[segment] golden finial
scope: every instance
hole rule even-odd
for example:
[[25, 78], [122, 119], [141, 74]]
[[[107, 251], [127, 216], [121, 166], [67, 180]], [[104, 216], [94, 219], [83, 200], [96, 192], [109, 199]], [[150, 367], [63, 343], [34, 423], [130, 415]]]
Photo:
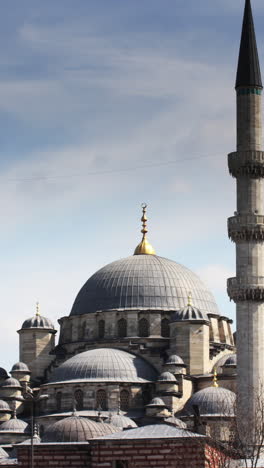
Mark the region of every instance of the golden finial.
[[148, 233], [147, 224], [147, 218], [146, 214], [147, 204], [143, 203], [145, 204], [140, 205], [142, 206], [142, 211], [143, 211], [141, 219], [142, 223], [142, 229], [141, 231], [143, 235], [142, 240], [135, 250], [134, 255], [140, 255], [144, 254], [149, 255], [154, 255], [156, 254], [154, 249], [148, 241], [146, 237], [147, 231]]
[[190, 291], [188, 294], [188, 301], [187, 306], [193, 306], [192, 299], [192, 294]]
[[219, 387], [217, 379], [217, 372], [216, 368], [214, 368], [214, 372], [213, 383], [213, 387], [217, 388]]
[[36, 302], [36, 316], [40, 316], [39, 307], [39, 302]]

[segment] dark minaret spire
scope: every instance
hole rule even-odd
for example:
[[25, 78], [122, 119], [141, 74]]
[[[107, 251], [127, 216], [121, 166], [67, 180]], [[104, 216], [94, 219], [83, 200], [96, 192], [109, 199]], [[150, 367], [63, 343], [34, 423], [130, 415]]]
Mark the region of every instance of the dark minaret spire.
[[250, 0], [246, 0], [245, 5], [243, 24], [241, 39], [239, 56], [237, 73], [236, 82], [236, 88], [241, 87], [247, 86], [251, 86], [255, 87], [262, 88], [262, 82], [258, 54], [253, 18], [252, 13], [251, 4]]

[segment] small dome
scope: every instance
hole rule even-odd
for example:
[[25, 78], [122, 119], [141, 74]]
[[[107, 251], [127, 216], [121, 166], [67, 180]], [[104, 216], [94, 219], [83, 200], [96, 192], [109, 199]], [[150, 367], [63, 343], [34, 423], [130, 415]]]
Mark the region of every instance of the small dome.
[[0, 385], [1, 388], [5, 388], [7, 387], [20, 389], [22, 388], [20, 382], [16, 379], [12, 377], [8, 377], [10, 378], [5, 379]]
[[102, 431], [103, 435], [114, 434], [112, 433], [120, 432], [120, 431], [116, 426], [111, 423], [103, 422], [98, 422], [99, 429]]
[[166, 365], [184, 365], [184, 362], [181, 357], [175, 354], [170, 356], [169, 357], [166, 362]]
[[177, 381], [175, 377], [172, 373], [168, 372], [164, 372], [161, 374], [160, 375], [158, 379], [158, 382], [172, 382], [176, 383]]
[[174, 313], [172, 317], [172, 322], [182, 321], [186, 321], [201, 320], [209, 322], [209, 319], [207, 313], [191, 305], [187, 305], [187, 306]]
[[150, 403], [145, 406], [147, 407], [159, 407], [166, 408], [167, 406], [161, 398], [157, 397], [156, 397], [152, 399]]
[[173, 416], [171, 416], [167, 418], [163, 421], [167, 424], [170, 424], [177, 427], [184, 429], [188, 428], [187, 427], [186, 423], [185, 423], [181, 420], [180, 419]]
[[49, 381], [50, 383], [57, 382], [62, 382], [75, 380], [79, 381], [82, 380], [94, 382], [112, 381], [119, 382], [143, 382], [156, 381], [157, 377], [157, 373], [153, 366], [142, 358], [134, 355], [122, 350], [107, 348], [101, 348], [83, 352], [74, 356], [65, 362], [54, 371]]
[[137, 427], [137, 425], [133, 420], [126, 416], [119, 414], [114, 414], [116, 415], [112, 415], [105, 421], [110, 424], [122, 430], [124, 429], [133, 428]]
[[235, 393], [227, 389], [220, 387], [212, 387], [212, 386], [203, 389], [193, 394], [191, 398], [186, 402], [184, 409], [185, 414], [189, 415], [193, 415], [193, 407], [194, 405], [198, 406], [201, 416], [234, 416], [234, 409], [236, 398]]
[[226, 354], [220, 358], [217, 362], [214, 367], [216, 370], [218, 375], [219, 375], [223, 374], [224, 370], [225, 364], [229, 359], [234, 360], [236, 360], [236, 354], [232, 354], [234, 353], [230, 354]]
[[5, 450], [1, 447], [0, 448], [0, 460], [3, 459], [9, 458], [9, 456]]
[[28, 366], [24, 363], [23, 362], [19, 362], [14, 364], [11, 370], [11, 372], [26, 372], [30, 373]]
[[213, 296], [197, 275], [185, 267], [171, 260], [154, 255], [134, 255], [108, 264], [91, 276], [78, 293], [72, 308], [71, 315], [81, 315], [96, 312], [102, 310], [106, 311], [115, 310], [156, 310], [175, 311], [184, 306], [187, 300], [189, 291], [192, 291], [192, 295], [196, 305], [205, 313], [213, 313], [219, 315], [218, 309]]
[[11, 413], [13, 411], [10, 408], [9, 404], [5, 401], [4, 400], [0, 400], [0, 412], [3, 413], [7, 412]]
[[237, 356], [238, 355], [234, 354], [230, 356], [226, 359], [226, 360], [224, 364], [221, 366], [225, 368], [226, 367], [236, 367], [237, 365]]
[[0, 380], [2, 379], [6, 379], [8, 376], [8, 374], [4, 368], [0, 367]]
[[[46, 430], [42, 439], [42, 442], [86, 442], [87, 440], [106, 435], [108, 428], [107, 429], [103, 426], [109, 426], [106, 424], [98, 423], [89, 419], [74, 415], [58, 421], [49, 425]], [[114, 430], [111, 432], [115, 432]]]
[[4, 422], [0, 425], [0, 432], [6, 432], [25, 433], [30, 433], [30, 425], [25, 422], [21, 420], [16, 418], [13, 418], [9, 420]]
[[22, 325], [22, 329], [38, 328], [42, 328], [52, 330], [54, 330], [54, 326], [50, 319], [44, 317], [38, 314], [35, 315], [35, 316], [28, 319], [24, 321], [24, 322]]

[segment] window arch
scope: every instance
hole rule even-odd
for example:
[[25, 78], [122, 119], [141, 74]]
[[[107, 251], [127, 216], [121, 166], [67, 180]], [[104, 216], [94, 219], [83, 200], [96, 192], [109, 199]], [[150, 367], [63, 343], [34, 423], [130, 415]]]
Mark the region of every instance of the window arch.
[[129, 407], [130, 399], [130, 395], [128, 390], [123, 389], [123, 390], [120, 391], [120, 407], [121, 411], [128, 411]]
[[96, 409], [101, 410], [106, 410], [108, 409], [107, 400], [107, 395], [105, 390], [101, 389], [99, 389], [96, 394]]
[[148, 337], [149, 335], [149, 323], [147, 319], [146, 318], [142, 318], [139, 320], [138, 327], [138, 332], [140, 337]]
[[56, 410], [60, 412], [62, 408], [62, 392], [57, 392], [56, 395]]
[[164, 337], [169, 337], [170, 335], [170, 329], [169, 324], [170, 322], [168, 318], [163, 318], [161, 321], [161, 336]]
[[105, 321], [101, 319], [100, 321], [99, 319], [98, 326], [98, 334], [99, 338], [104, 338], [105, 334]]
[[117, 323], [118, 333], [118, 337], [126, 337], [127, 335], [127, 322], [124, 318], [120, 318]]
[[74, 393], [74, 401], [75, 399], [76, 410], [79, 411], [83, 410], [83, 391], [80, 389], [76, 389]]

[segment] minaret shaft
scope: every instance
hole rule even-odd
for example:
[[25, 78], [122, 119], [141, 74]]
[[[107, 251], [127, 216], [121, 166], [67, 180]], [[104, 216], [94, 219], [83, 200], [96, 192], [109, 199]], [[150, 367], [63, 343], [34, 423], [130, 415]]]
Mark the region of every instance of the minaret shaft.
[[237, 408], [240, 426], [243, 430], [247, 424], [247, 432], [252, 433], [256, 420], [256, 403], [263, 390], [264, 378], [264, 214], [263, 206], [264, 200], [263, 180], [264, 176], [264, 154], [262, 150], [262, 85], [254, 27], [250, 0], [246, 0], [238, 66], [236, 86], [237, 96], [237, 152], [229, 154], [228, 160], [230, 173], [237, 180], [237, 210], [234, 216], [228, 219], [228, 230], [229, 236], [236, 244], [236, 277], [228, 279], [228, 293], [231, 299], [236, 302], [237, 322]]

